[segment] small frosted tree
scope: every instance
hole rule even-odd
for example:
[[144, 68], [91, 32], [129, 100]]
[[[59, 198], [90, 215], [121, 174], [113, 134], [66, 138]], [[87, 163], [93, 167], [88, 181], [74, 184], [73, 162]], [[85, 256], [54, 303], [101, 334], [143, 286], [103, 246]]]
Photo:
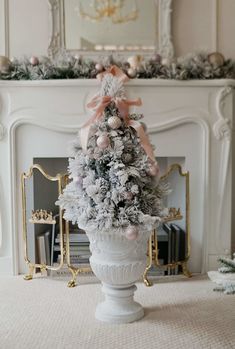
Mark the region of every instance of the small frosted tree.
[[69, 160], [69, 170], [71, 182], [66, 187], [57, 203], [65, 210], [64, 218], [78, 224], [80, 228], [98, 231], [111, 231], [125, 235], [129, 239], [136, 239], [140, 233], [152, 230], [160, 220], [162, 213], [162, 198], [165, 188], [159, 184], [159, 169], [146, 133], [145, 125], [139, 121], [143, 116], [139, 114], [130, 114], [128, 110], [130, 105], [140, 105], [140, 100], [130, 101], [126, 98], [123, 83], [124, 75], [115, 66], [108, 73], [103, 74], [100, 90], [88, 106], [93, 108], [94, 116], [82, 129], [79, 137], [73, 142], [72, 156]]

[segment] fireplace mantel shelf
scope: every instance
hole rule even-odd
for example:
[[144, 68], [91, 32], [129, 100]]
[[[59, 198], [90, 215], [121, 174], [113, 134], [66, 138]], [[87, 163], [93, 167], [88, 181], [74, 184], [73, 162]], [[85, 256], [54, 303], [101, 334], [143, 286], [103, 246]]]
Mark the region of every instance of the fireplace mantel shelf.
[[[235, 223], [234, 205], [232, 199], [232, 165], [235, 154], [233, 138], [234, 110], [234, 92], [235, 80], [228, 79], [214, 80], [194, 80], [184, 81], [153, 79], [132, 79], [126, 85], [127, 93], [132, 98], [141, 97], [143, 104], [138, 110], [145, 115], [145, 120], [153, 143], [157, 150], [157, 156], [185, 158], [185, 169], [190, 172], [190, 190], [191, 210], [190, 219], [192, 242], [192, 251], [190, 263], [190, 271], [199, 272], [217, 268], [217, 258], [221, 255], [229, 255], [232, 249], [232, 227]], [[90, 113], [86, 108], [86, 104], [97, 91], [99, 83], [96, 79], [66, 80], [0, 81], [0, 273], [12, 274], [24, 271], [22, 235], [20, 179], [20, 174], [28, 169], [33, 162], [33, 157], [68, 157], [67, 142], [72, 140], [81, 126], [89, 117]]]
[[[125, 84], [128, 86], [165, 86], [188, 87], [211, 87], [228, 86], [235, 87], [235, 79], [219, 79], [197, 80], [184, 80], [184, 81], [169, 79], [132, 79]], [[55, 79], [53, 80], [0, 80], [0, 87], [31, 87], [46, 86], [50, 87], [57, 86], [99, 86], [99, 81], [96, 79], [64, 79], [60, 80]]]

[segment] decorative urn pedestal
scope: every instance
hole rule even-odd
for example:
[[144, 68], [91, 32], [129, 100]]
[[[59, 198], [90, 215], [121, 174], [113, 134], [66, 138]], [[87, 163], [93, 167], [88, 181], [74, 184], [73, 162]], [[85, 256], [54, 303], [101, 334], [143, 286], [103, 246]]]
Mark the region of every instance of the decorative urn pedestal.
[[134, 301], [134, 293], [136, 289], [135, 282], [140, 279], [144, 272], [146, 265], [147, 242], [151, 232], [142, 234], [135, 240], [130, 240], [116, 231], [105, 231], [101, 233], [96, 233], [90, 230], [86, 231], [90, 241], [90, 247], [92, 254], [90, 261], [91, 266], [94, 273], [101, 281], [103, 285], [102, 290], [105, 295], [105, 301], [101, 303], [97, 306], [95, 315], [97, 319], [111, 323], [128, 323], [138, 320], [144, 316], [144, 311], [141, 305]]

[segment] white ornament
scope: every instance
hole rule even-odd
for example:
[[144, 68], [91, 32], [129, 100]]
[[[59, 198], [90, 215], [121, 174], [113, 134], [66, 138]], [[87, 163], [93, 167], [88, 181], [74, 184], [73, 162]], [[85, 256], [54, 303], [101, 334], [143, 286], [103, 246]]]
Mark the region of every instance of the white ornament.
[[131, 68], [136, 69], [140, 67], [141, 65], [141, 63], [143, 59], [144, 58], [140, 55], [135, 55], [137, 56], [132, 56], [127, 59], [127, 61], [129, 64]]
[[97, 138], [97, 145], [100, 149], [104, 149], [108, 147], [110, 143], [109, 137], [108, 137], [106, 133], [103, 134]]
[[116, 116], [113, 116], [108, 119], [108, 124], [110, 128], [114, 129], [118, 129], [122, 124], [121, 120], [120, 118]]
[[136, 70], [133, 68], [129, 68], [127, 71], [129, 77], [132, 78], [136, 77]]
[[0, 73], [7, 73], [9, 70], [11, 64], [10, 60], [6, 57], [4, 56], [0, 56]]
[[125, 235], [128, 240], [136, 240], [138, 236], [138, 230], [137, 226], [133, 226], [135, 225], [132, 226], [128, 226], [125, 232]]
[[172, 62], [170, 58], [164, 57], [166, 58], [162, 58], [161, 64], [164, 65], [169, 66]]

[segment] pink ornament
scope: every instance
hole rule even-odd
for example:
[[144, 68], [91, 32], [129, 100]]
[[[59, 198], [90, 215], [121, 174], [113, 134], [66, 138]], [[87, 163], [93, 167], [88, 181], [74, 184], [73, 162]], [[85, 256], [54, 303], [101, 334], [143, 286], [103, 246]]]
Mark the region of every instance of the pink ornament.
[[118, 129], [122, 124], [122, 122], [120, 118], [116, 116], [111, 116], [113, 117], [109, 117], [108, 122], [109, 127], [113, 129]]
[[162, 58], [160, 54], [156, 54], [154, 58], [154, 61], [157, 63], [161, 63]]
[[39, 64], [39, 60], [36, 56], [32, 56], [29, 61], [30, 61], [30, 64], [34, 66], [38, 65]]
[[108, 136], [106, 135], [108, 134], [103, 133], [105, 134], [103, 134], [97, 138], [97, 145], [100, 149], [104, 149], [108, 147], [110, 145], [110, 141]]
[[95, 66], [95, 68], [98, 72], [102, 72], [104, 69], [103, 65], [101, 63], [97, 63]]
[[158, 164], [153, 164], [152, 166], [151, 164], [148, 170], [148, 174], [151, 176], [157, 176], [159, 173], [159, 169]]
[[123, 195], [126, 200], [132, 200], [133, 198], [133, 193], [129, 191], [126, 192], [125, 191]]
[[138, 230], [137, 226], [133, 226], [135, 225], [132, 226], [128, 226], [125, 232], [125, 235], [128, 240], [136, 240], [138, 236]]
[[78, 176], [75, 176], [73, 179], [73, 180], [76, 184], [81, 185], [82, 183], [82, 177]]
[[131, 78], [135, 78], [136, 76], [136, 69], [132, 68], [129, 68], [127, 71], [128, 76]]

